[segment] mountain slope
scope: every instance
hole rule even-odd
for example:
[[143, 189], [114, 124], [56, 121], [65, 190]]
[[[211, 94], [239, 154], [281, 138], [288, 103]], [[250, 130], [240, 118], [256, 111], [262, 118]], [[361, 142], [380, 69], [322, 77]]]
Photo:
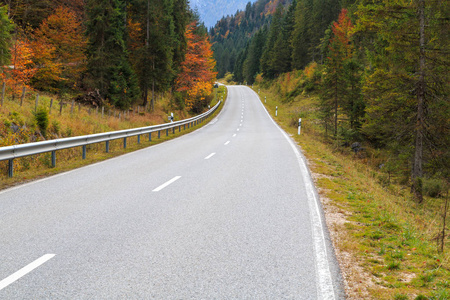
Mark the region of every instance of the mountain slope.
[[239, 10], [244, 10], [248, 2], [253, 2], [256, 0], [191, 0], [190, 5], [193, 9], [197, 9], [200, 15], [201, 19], [205, 24], [206, 28], [210, 28], [214, 26], [218, 20], [225, 16], [235, 14]]
[[223, 77], [228, 72], [234, 73], [235, 66], [240, 60], [240, 54], [244, 51], [253, 35], [260, 29], [269, 24], [278, 5], [289, 6], [292, 0], [259, 0], [252, 4], [248, 3], [244, 11], [237, 11], [235, 15], [224, 17], [210, 30], [211, 41], [213, 42], [214, 57], [217, 62], [217, 69], [219, 78]]

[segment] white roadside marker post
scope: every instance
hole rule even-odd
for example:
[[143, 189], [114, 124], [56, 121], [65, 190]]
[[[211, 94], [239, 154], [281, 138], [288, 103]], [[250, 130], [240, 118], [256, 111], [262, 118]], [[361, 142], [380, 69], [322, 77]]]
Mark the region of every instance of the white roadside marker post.
[[303, 119], [299, 118], [298, 129], [298, 135], [302, 134], [301, 133], [301, 120]]
[[277, 112], [278, 108], [276, 105], [276, 114], [275, 114], [277, 117]]

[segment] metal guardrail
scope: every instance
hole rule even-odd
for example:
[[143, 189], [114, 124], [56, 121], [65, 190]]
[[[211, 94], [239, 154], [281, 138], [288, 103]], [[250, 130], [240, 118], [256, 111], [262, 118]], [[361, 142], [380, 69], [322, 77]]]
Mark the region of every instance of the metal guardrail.
[[118, 131], [66, 138], [24, 144], [2, 147], [0, 147], [0, 161], [9, 160], [9, 177], [13, 177], [14, 159], [27, 156], [50, 152], [52, 153], [52, 166], [56, 167], [56, 151], [59, 150], [78, 147], [83, 147], [82, 158], [86, 159], [86, 146], [92, 144], [106, 142], [106, 152], [109, 153], [109, 142], [113, 140], [123, 139], [125, 149], [126, 148], [127, 138], [137, 136], [139, 144], [141, 135], [148, 134], [149, 141], [151, 141], [151, 132], [158, 132], [158, 139], [162, 131], [166, 130], [166, 136], [171, 128], [174, 134], [177, 126], [181, 132], [181, 126], [189, 128], [202, 122], [217, 110], [222, 101], [219, 101], [215, 106], [206, 112], [197, 116], [191, 118], [170, 123]]

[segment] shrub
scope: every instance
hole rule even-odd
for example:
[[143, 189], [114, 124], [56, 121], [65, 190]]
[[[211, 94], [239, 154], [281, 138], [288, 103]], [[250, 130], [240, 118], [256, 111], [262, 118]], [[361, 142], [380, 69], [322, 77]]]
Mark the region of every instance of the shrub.
[[40, 131], [44, 137], [46, 137], [47, 131], [49, 124], [49, 118], [48, 113], [46, 109], [41, 107], [41, 108], [38, 109], [34, 114], [35, 121]]
[[408, 300], [408, 296], [403, 294], [396, 294], [394, 297], [395, 300]]
[[445, 184], [442, 180], [433, 178], [429, 178], [429, 179], [424, 178], [423, 181], [423, 191], [425, 195], [435, 198], [442, 196], [445, 192], [445, 188], [446, 188]]
[[53, 132], [53, 133], [58, 134], [60, 133], [61, 128], [60, 124], [57, 120], [53, 120], [52, 122], [52, 126], [51, 128]]

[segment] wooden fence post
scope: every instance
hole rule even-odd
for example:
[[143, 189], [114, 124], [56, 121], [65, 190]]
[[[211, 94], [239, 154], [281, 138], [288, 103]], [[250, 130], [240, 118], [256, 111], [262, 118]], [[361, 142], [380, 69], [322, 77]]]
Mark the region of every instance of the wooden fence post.
[[37, 112], [37, 110], [39, 99], [39, 94], [36, 94], [35, 107], [35, 112]]
[[52, 97], [50, 101], [49, 112], [49, 116], [51, 113], [51, 112], [53, 104], [53, 99]]
[[102, 105], [102, 119], [104, 116], [104, 107]]
[[78, 113], [82, 112], [81, 111], [81, 104], [79, 101], [78, 106]]
[[62, 112], [64, 103], [62, 99], [61, 98], [60, 105], [60, 109], [59, 114], [62, 115]]
[[6, 87], [6, 83], [4, 82], [3, 82], [2, 89], [2, 93], [0, 106], [3, 106], [4, 102], [5, 92]]
[[22, 90], [22, 94], [21, 99], [20, 106], [23, 106], [23, 102], [25, 97], [26, 91], [26, 87], [24, 86]]

